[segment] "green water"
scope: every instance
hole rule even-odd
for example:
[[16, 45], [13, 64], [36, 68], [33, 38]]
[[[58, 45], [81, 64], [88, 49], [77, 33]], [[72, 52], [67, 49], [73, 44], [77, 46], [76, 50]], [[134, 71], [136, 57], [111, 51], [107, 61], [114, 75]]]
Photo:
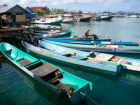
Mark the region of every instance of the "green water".
[[[123, 70], [121, 71], [120, 75], [116, 76], [109, 75], [101, 73], [100, 73], [90, 70], [74, 67], [71, 65], [67, 65], [55, 62], [49, 61], [52, 63], [62, 68], [68, 72], [93, 83], [93, 87], [92, 91], [88, 91], [86, 94], [86, 98], [74, 104], [75, 105], [82, 105], [86, 103], [88, 105], [140, 105], [140, 99], [139, 101], [140, 91], [140, 73], [131, 71]], [[22, 71], [8, 60], [5, 58], [0, 58], [1, 61], [0, 66], [0, 105], [15, 105], [13, 104], [20, 105], [70, 105], [72, 104], [65, 100], [60, 101], [59, 104], [56, 100], [60, 97], [58, 95], [37, 81], [32, 78]], [[110, 35], [108, 36], [114, 41], [118, 41], [121, 37], [123, 41], [135, 41], [139, 43], [140, 43], [140, 27], [139, 22], [140, 24], [140, 18], [113, 18], [112, 21], [102, 21], [98, 22], [94, 21], [88, 22], [79, 22], [72, 24], [62, 24], [64, 29], [65, 28], [74, 28], [74, 33], [71, 35], [78, 35], [76, 34], [82, 35], [86, 29], [90, 29], [91, 31], [90, 32], [101, 36], [102, 37], [106, 37], [106, 35]], [[25, 51], [20, 42], [13, 39], [10, 43], [24, 51]], [[2, 40], [5, 41], [9, 42], [8, 38]], [[113, 37], [116, 35], [116, 38]]]

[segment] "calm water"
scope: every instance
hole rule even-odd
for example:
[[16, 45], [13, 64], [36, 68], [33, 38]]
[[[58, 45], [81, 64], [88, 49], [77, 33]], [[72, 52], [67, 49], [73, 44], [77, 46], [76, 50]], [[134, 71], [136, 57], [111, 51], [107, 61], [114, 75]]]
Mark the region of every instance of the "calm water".
[[[74, 104], [75, 105], [82, 105], [85, 103], [88, 105], [140, 105], [140, 99], [139, 101], [140, 91], [140, 73], [130, 71], [122, 70], [119, 76], [113, 76], [96, 72], [90, 70], [74, 67], [70, 65], [60, 64], [56, 62], [50, 62], [62, 68], [68, 72], [89, 81], [93, 83], [93, 87], [92, 91], [88, 91], [85, 99]], [[12, 104], [21, 105], [70, 105], [72, 104], [67, 101], [63, 100], [58, 103], [56, 100], [60, 97], [59, 96], [49, 89], [47, 88], [37, 81], [33, 79], [14, 65], [8, 60], [4, 58], [1, 58], [0, 69], [0, 105], [14, 105]], [[62, 27], [66, 29], [70, 28], [74, 28], [74, 33], [71, 35], [83, 35], [86, 29], [91, 29], [90, 34], [94, 33], [104, 38], [105, 38], [107, 34], [114, 41], [118, 41], [121, 37], [122, 41], [135, 41], [140, 44], [140, 18], [113, 18], [112, 21], [102, 21], [98, 22], [94, 21], [88, 22], [77, 22], [73, 24], [62, 24]], [[11, 41], [11, 45], [12, 44], [17, 47], [24, 51], [26, 51], [25, 50], [18, 41]]]

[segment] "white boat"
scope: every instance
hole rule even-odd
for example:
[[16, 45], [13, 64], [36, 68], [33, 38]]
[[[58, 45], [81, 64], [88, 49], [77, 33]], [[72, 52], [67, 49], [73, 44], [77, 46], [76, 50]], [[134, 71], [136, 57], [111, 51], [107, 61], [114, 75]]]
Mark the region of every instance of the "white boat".
[[130, 18], [138, 18], [138, 15], [128, 15], [125, 17]]
[[110, 20], [115, 16], [113, 16], [108, 13], [102, 13], [100, 14], [101, 13], [97, 14], [96, 15], [94, 20]]
[[78, 20], [74, 19], [73, 15], [69, 14], [63, 14], [62, 16], [58, 16], [59, 19], [63, 19], [62, 23], [72, 23], [77, 21]]
[[62, 20], [54, 19], [49, 19], [51, 20], [42, 18], [41, 19], [37, 18], [38, 19], [34, 19], [36, 20], [30, 23], [32, 23], [45, 24], [58, 25], [64, 20], [60, 19]]

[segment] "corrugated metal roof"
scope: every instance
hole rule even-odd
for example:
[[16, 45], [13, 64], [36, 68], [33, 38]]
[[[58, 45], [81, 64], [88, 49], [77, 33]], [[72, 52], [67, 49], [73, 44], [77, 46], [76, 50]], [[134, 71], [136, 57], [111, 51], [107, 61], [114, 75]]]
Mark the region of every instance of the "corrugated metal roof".
[[0, 13], [5, 13], [14, 7], [18, 6], [19, 7], [26, 11], [27, 13], [29, 12], [22, 7], [17, 4], [18, 5], [10, 6], [5, 6], [1, 8], [0, 9]]
[[30, 13], [31, 13], [35, 12], [30, 8], [28, 6], [24, 8], [24, 9]]
[[5, 13], [14, 6], [5, 6], [0, 8], [0, 13]]
[[0, 9], [1, 8], [8, 5], [4, 4], [4, 5], [0, 5]]

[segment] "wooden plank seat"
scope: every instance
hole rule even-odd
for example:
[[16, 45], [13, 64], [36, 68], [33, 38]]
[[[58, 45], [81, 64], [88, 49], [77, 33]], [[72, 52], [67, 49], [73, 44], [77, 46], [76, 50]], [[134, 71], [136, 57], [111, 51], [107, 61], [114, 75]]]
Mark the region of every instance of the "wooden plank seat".
[[61, 72], [60, 75], [58, 75], [51, 79], [46, 82], [48, 82], [53, 83], [57, 81], [57, 77], [58, 78], [62, 76]]
[[54, 85], [59, 89], [62, 89], [66, 91], [70, 90], [71, 89], [73, 88], [69, 86], [64, 83], [59, 81], [58, 84]]
[[31, 70], [31, 72], [40, 77], [41, 78], [45, 76], [58, 70], [58, 69], [48, 64], [45, 64], [43, 65]]
[[88, 62], [95, 63], [99, 63], [103, 62], [95, 59], [89, 59], [85, 61], [87, 61]]
[[18, 61], [17, 59], [18, 63], [20, 63], [22, 67], [23, 66], [24, 66], [31, 63], [30, 61], [26, 59], [23, 59]]

